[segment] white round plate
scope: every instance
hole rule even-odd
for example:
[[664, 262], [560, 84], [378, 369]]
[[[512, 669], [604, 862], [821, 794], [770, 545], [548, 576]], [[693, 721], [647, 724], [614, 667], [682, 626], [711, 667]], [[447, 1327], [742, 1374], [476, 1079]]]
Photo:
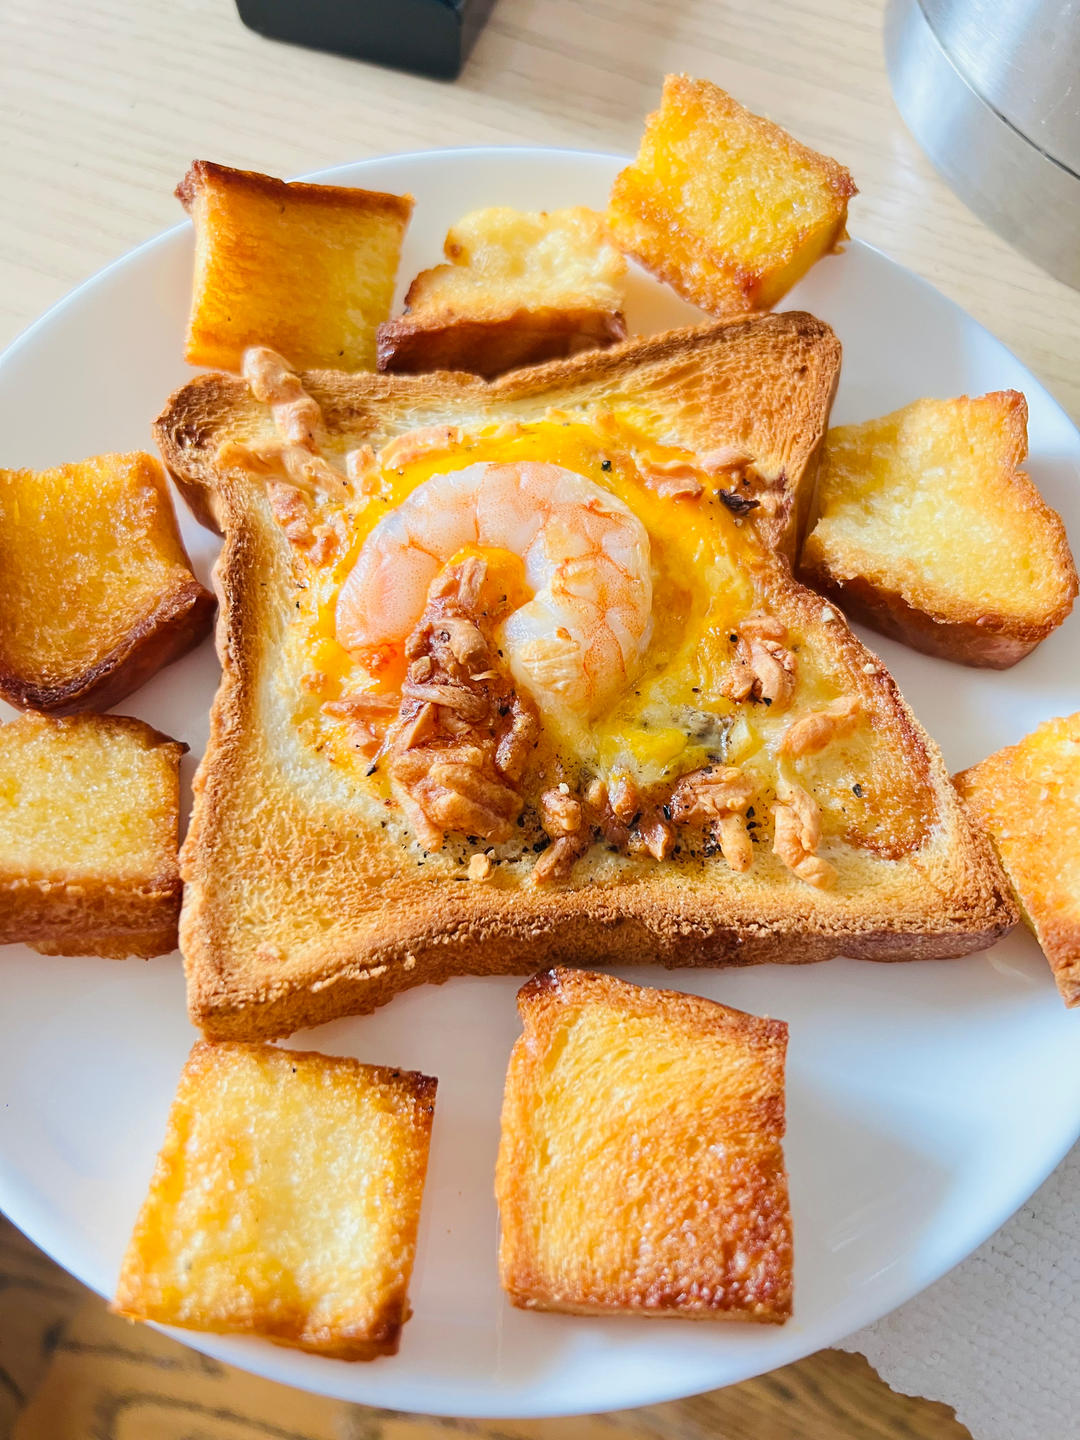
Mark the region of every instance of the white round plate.
[[[709, 972], [621, 971], [628, 979], [685, 989], [790, 1022], [787, 1153], [795, 1231], [795, 1317], [783, 1328], [570, 1318], [513, 1311], [498, 1287], [492, 1181], [505, 1062], [517, 1031], [516, 978], [463, 979], [406, 993], [375, 1015], [335, 1022], [287, 1043], [433, 1073], [441, 1082], [412, 1296], [414, 1310], [396, 1358], [352, 1366], [253, 1341], [175, 1332], [187, 1344], [271, 1378], [352, 1401], [445, 1415], [518, 1417], [603, 1411], [676, 1397], [740, 1381], [826, 1346], [893, 1309], [961, 1260], [1027, 1198], [1075, 1140], [1080, 1114], [1080, 1014], [1066, 1013], [1035, 943], [1021, 931], [987, 954], [961, 960], [884, 965], [850, 962]], [[0, 1204], [18, 1226], [76, 1276], [108, 1296], [154, 1163], [177, 1078], [191, 1041], [179, 955], [144, 963], [47, 958], [13, 945], [1, 955], [4, 999], [0, 1020]], [[149, 447], [151, 422], [171, 390], [190, 375], [181, 358], [193, 255], [187, 224], [154, 240], [85, 284], [24, 335], [0, 360], [0, 464], [41, 467], [105, 451]], [[1000, 343], [926, 284], [869, 247], [853, 241], [843, 255], [820, 262], [785, 304], [810, 310], [835, 326], [846, 352], [834, 420], [853, 421], [882, 414], [917, 398], [1018, 387], [1030, 401], [1031, 475], [1080, 540], [1080, 436], [1046, 391]], [[475, 206], [604, 206], [616, 158], [550, 150], [487, 149], [379, 158], [313, 178], [415, 194], [417, 205], [400, 269], [403, 282], [439, 258], [446, 226]], [[1026, 661], [1004, 674], [953, 667], [868, 635], [954, 769], [972, 763], [1050, 716], [1080, 710], [1078, 614]], [[186, 777], [204, 746], [218, 668], [209, 642], [119, 706], [189, 743]], [[655, 331], [698, 314], [645, 275], [633, 276], [631, 328]], [[217, 541], [185, 515], [183, 531], [200, 578], [207, 581]]]

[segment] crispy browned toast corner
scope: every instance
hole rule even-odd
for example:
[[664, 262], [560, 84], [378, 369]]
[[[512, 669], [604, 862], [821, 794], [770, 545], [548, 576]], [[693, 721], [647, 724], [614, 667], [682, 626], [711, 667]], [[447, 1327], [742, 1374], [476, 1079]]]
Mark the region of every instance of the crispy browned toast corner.
[[608, 237], [601, 215], [582, 207], [550, 212], [521, 212], [503, 206], [470, 213], [450, 228], [444, 245], [447, 263], [419, 272], [408, 288], [404, 313], [378, 327], [378, 369], [400, 373], [463, 370], [490, 378], [518, 367], [568, 356], [625, 339], [625, 259]]
[[4, 601], [0, 614], [0, 696], [17, 707], [63, 715], [90, 708], [105, 710], [135, 690], [159, 669], [186, 653], [208, 635], [216, 602], [192, 574], [160, 463], [148, 454], [105, 455], [43, 471], [0, 470], [0, 588]]
[[134, 718], [86, 713], [59, 718], [28, 713], [0, 726], [0, 943], [25, 942], [45, 954], [150, 957], [175, 950], [181, 893], [177, 854], [180, 813], [179, 760], [186, 747]]
[[852, 617], [924, 653], [971, 666], [1005, 669], [1019, 662], [1067, 618], [1078, 591], [1077, 576], [1064, 525], [1021, 467], [1027, 453], [1027, 405], [1024, 395], [1012, 390], [946, 400], [924, 399], [883, 417], [830, 430], [823, 448], [812, 518], [802, 549], [798, 571], [807, 583], [835, 600]]
[[992, 838], [1026, 919], [1045, 955], [1066, 1006], [1080, 1006], [1080, 713], [1045, 721], [1016, 745], [1008, 746], [953, 777], [956, 785], [975, 817]]
[[155, 1172], [124, 1258], [112, 1309], [129, 1318], [215, 1333], [255, 1335], [330, 1358], [361, 1363], [397, 1353], [402, 1326], [410, 1318], [409, 1291], [438, 1081], [418, 1073], [368, 1065], [350, 1058], [257, 1045], [215, 1044], [196, 1042], [181, 1075]]
[[695, 995], [635, 986], [609, 975], [556, 969], [530, 979], [517, 996], [522, 1028], [507, 1069], [495, 1187], [500, 1213], [500, 1279], [515, 1307], [578, 1314], [784, 1323], [792, 1309], [792, 1232], [781, 1140], [785, 1129], [784, 1068], [788, 1026], [784, 1022], [749, 1015]]

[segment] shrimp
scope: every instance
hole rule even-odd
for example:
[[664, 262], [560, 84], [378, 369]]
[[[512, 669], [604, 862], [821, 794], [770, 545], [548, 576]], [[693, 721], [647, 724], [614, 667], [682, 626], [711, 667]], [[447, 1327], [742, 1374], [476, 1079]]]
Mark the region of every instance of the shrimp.
[[643, 525], [621, 500], [575, 472], [547, 462], [482, 463], [429, 478], [373, 528], [339, 594], [336, 612], [337, 639], [352, 652], [402, 645], [421, 617], [430, 585], [445, 564], [467, 545], [505, 549], [521, 557], [532, 598], [508, 615], [497, 638], [514, 679], [542, 711], [557, 718], [569, 710], [583, 722], [598, 712], [626, 683], [642, 659], [651, 635], [652, 586], [649, 537]]

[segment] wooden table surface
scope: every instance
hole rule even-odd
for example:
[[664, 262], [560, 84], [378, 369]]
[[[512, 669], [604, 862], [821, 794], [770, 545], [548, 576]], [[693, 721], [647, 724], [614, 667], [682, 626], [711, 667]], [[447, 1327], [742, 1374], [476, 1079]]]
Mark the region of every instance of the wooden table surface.
[[[945, 187], [910, 138], [892, 104], [882, 61], [882, 10], [874, 0], [499, 0], [463, 74], [455, 84], [426, 80], [264, 40], [243, 28], [229, 0], [3, 0], [0, 26], [0, 346], [96, 269], [181, 218], [172, 190], [193, 157], [289, 175], [382, 153], [457, 145], [529, 143], [631, 153], [666, 72], [680, 70], [709, 77], [850, 167], [862, 191], [851, 210], [850, 229], [937, 284], [1012, 347], [1075, 416], [1080, 417], [1080, 294], [1053, 280], [985, 228]], [[32, 1392], [38, 1395], [17, 1426], [19, 1436], [69, 1440], [98, 1433], [104, 1392], [137, 1380], [107, 1367], [141, 1363], [156, 1375], [191, 1373], [178, 1392], [190, 1395], [206, 1378], [206, 1362], [166, 1357], [107, 1328], [120, 1325], [7, 1228], [1, 1230], [0, 1374], [0, 1433]], [[963, 1433], [941, 1407], [895, 1398], [857, 1358], [827, 1354], [719, 1396], [611, 1420], [629, 1433], [787, 1440], [903, 1436], [950, 1440]], [[204, 1406], [198, 1435], [285, 1434], [282, 1405], [235, 1376], [234, 1389]], [[422, 1436], [434, 1428], [399, 1417], [335, 1418], [325, 1402], [294, 1398], [288, 1434]], [[580, 1422], [499, 1428], [503, 1435], [585, 1435]], [[144, 1419], [124, 1435], [195, 1434]]]

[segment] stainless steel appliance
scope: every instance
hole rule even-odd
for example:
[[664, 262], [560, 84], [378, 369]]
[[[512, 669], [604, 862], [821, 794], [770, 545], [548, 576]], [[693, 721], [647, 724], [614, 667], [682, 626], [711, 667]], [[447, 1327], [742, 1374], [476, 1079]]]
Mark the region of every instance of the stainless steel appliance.
[[889, 0], [886, 17], [886, 58], [896, 103], [911, 132], [962, 199], [997, 231], [1057, 277], [1080, 289], [1080, 0]]

